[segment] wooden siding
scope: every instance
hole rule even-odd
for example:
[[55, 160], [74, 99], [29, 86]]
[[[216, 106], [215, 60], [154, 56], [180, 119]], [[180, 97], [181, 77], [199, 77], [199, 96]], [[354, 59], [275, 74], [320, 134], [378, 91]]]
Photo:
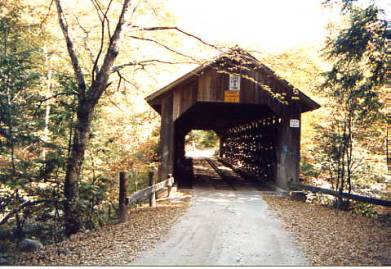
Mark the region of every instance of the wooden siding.
[[[279, 115], [283, 115], [289, 110], [289, 106], [282, 103], [261, 87], [262, 84], [268, 85], [275, 92], [281, 94], [285, 94], [288, 103], [295, 102], [291, 100], [292, 94], [292, 90], [282, 83], [274, 79], [272, 75], [257, 70], [255, 71], [242, 71], [241, 83], [240, 98], [239, 104], [255, 104], [266, 105], [272, 109], [275, 114]], [[199, 102], [224, 102], [224, 92], [229, 88], [229, 74], [218, 72], [210, 67], [200, 75], [198, 79], [198, 95], [196, 100]], [[258, 81], [260, 83], [255, 83], [254, 81]]]
[[194, 81], [180, 88], [178, 88], [173, 91], [173, 119], [174, 121], [179, 118], [182, 114], [186, 112], [190, 107], [196, 103], [197, 99], [197, 81]]
[[174, 123], [172, 118], [173, 114], [173, 100], [172, 95], [169, 95], [162, 99], [161, 107], [162, 106], [161, 120], [160, 137], [160, 152], [161, 160], [160, 179], [163, 180], [167, 179], [168, 174], [173, 174], [174, 158]]

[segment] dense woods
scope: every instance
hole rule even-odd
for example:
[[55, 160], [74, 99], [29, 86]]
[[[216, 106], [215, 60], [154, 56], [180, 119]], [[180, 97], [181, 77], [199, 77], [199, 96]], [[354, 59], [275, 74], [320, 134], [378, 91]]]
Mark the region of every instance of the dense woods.
[[[76, 6], [62, 0], [46, 1], [0, 0], [0, 262], [23, 238], [35, 238], [46, 244], [57, 242], [79, 231], [94, 229], [116, 219], [119, 171], [130, 171], [129, 193], [147, 185], [147, 172], [158, 165], [159, 131], [159, 115], [145, 104], [143, 98], [174, 78], [180, 73], [228, 49], [230, 44], [212, 44], [175, 26], [175, 19], [162, 1], [99, 0], [83, 1]], [[253, 52], [260, 60], [322, 105], [320, 110], [304, 116], [303, 121], [301, 169], [303, 181], [328, 186], [339, 192], [353, 192], [390, 200], [387, 188], [386, 133], [387, 128], [386, 99], [386, 24], [384, 12], [375, 5], [345, 0], [341, 1], [325, 1], [324, 8], [338, 9], [340, 16], [337, 24], [330, 25], [328, 38], [320, 52], [314, 48], [299, 48], [277, 54]], [[200, 148], [215, 147], [217, 142], [216, 134], [195, 131], [187, 139], [196, 141]], [[376, 215], [375, 208], [357, 203], [356, 208], [361, 214]], [[340, 196], [334, 203], [339, 208], [348, 206]], [[186, 42], [192, 43], [192, 49], [186, 50], [181, 45]]]

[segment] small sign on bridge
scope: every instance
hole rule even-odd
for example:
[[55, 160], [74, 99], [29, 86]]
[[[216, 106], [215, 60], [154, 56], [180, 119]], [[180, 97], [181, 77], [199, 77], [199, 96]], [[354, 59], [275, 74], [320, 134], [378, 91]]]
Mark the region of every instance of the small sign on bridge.
[[300, 123], [299, 119], [290, 119], [290, 127], [293, 128], [298, 128], [300, 127]]
[[234, 103], [238, 103], [240, 100], [240, 92], [238, 91], [232, 91], [228, 90], [230, 91], [225, 91], [224, 94], [224, 101], [227, 102]]
[[239, 103], [240, 99], [240, 75], [238, 74], [230, 74], [229, 77], [229, 89], [224, 92], [224, 101], [230, 103]]
[[240, 75], [238, 74], [230, 74], [229, 77], [229, 90], [232, 91], [240, 91]]

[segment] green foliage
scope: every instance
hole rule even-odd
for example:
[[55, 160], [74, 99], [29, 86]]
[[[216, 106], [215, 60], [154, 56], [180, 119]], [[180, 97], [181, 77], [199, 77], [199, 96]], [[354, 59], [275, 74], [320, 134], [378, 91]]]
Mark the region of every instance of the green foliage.
[[319, 174], [319, 169], [313, 164], [305, 161], [301, 161], [300, 168], [301, 175], [305, 177], [306, 178], [316, 178]]
[[374, 205], [366, 203], [358, 202], [355, 201], [354, 204], [353, 209], [353, 213], [373, 218], [379, 217], [377, 212]]
[[104, 208], [101, 206], [105, 198], [105, 192], [108, 187], [108, 180], [103, 178], [98, 178], [93, 182], [88, 182], [82, 181], [79, 187], [80, 189], [80, 203], [84, 226], [88, 229], [93, 229], [100, 226], [105, 222], [104, 217]]
[[[45, 243], [60, 241], [64, 235], [63, 224], [64, 178], [76, 119], [77, 87], [73, 74], [69, 71], [68, 58], [64, 57], [63, 39], [58, 40], [47, 32], [54, 34], [50, 25], [45, 24], [52, 19], [50, 13], [44, 24], [38, 26], [37, 21], [43, 22], [37, 13], [30, 15], [29, 8], [37, 8], [32, 4], [20, 0], [0, 1], [0, 219], [26, 201], [48, 201], [41, 204], [24, 208], [10, 218], [0, 228], [5, 230], [9, 240], [15, 240], [16, 233], [20, 237], [37, 237]], [[79, 191], [79, 195], [83, 225], [85, 229], [92, 229], [112, 220], [116, 216], [115, 212], [118, 195], [118, 170], [131, 171], [129, 182], [129, 193], [147, 186], [148, 180], [147, 173], [152, 163], [157, 161], [159, 129], [157, 128], [158, 115], [135, 107], [139, 105], [133, 96], [144, 96], [145, 92], [132, 91], [131, 97], [126, 86], [134, 79], [129, 78], [118, 87], [108, 87], [98, 106], [92, 122], [89, 146], [84, 160]]]
[[128, 173], [129, 178], [128, 179], [128, 193], [132, 193], [142, 189], [148, 187], [149, 184], [148, 171], [143, 171], [143, 172], [132, 170]]
[[[27, 199], [37, 199], [43, 191], [35, 186], [36, 173], [39, 169], [39, 150], [37, 150], [40, 141], [38, 131], [43, 122], [36, 119], [42, 114], [42, 109], [33, 105], [42, 97], [39, 93], [39, 83], [41, 78], [40, 67], [43, 57], [40, 49], [39, 34], [36, 27], [25, 25], [22, 20], [24, 8], [19, 1], [4, 2], [0, 2], [0, 40], [0, 147], [0, 162], [4, 165], [0, 166], [0, 187], [2, 191], [0, 211], [2, 216]], [[31, 211], [27, 208], [20, 216], [16, 215], [14, 222], [16, 226], [14, 234], [17, 237], [23, 236], [23, 226]], [[44, 196], [50, 196], [51, 192]]]
[[213, 131], [193, 130], [187, 135], [186, 140], [187, 144], [191, 141], [195, 143], [196, 148], [203, 149], [216, 147], [218, 144], [218, 138], [217, 134]]
[[385, 34], [386, 26], [385, 21], [380, 18], [380, 10], [372, 4], [365, 8], [361, 8], [350, 2], [345, 11], [349, 19], [348, 27], [340, 30], [334, 38], [328, 38], [324, 52], [325, 56], [332, 64], [331, 70], [325, 73], [325, 81], [321, 88], [322, 93], [329, 98], [329, 120], [325, 123], [317, 125], [318, 134], [316, 138], [319, 142], [316, 151], [317, 158], [324, 170], [328, 171], [330, 180], [334, 188], [341, 192], [348, 188], [349, 193], [352, 188], [352, 181], [363, 176], [363, 162], [365, 155], [358, 150], [371, 132], [385, 119], [384, 115], [381, 110], [382, 106], [380, 99], [382, 93], [381, 88], [385, 82], [385, 61], [386, 57], [385, 44]]
[[38, 85], [40, 79], [39, 64], [42, 60], [39, 49], [39, 43], [37, 42], [38, 34], [34, 27], [27, 27], [20, 22], [23, 7], [18, 1], [14, 4], [0, 4], [0, 8], [2, 15], [0, 18], [0, 35], [1, 39], [0, 46], [0, 152], [4, 155], [8, 155], [10, 162], [10, 169], [3, 175], [2, 180], [15, 178], [17, 170], [21, 170], [25, 173], [29, 173], [28, 164], [22, 162], [18, 162], [16, 154], [16, 148], [39, 142], [36, 132], [39, 127], [39, 122], [33, 120], [40, 111], [30, 105], [40, 97], [39, 93], [33, 89]]
[[371, 5], [366, 8], [351, 7], [349, 14], [349, 24], [347, 28], [340, 30], [335, 38], [328, 38], [324, 52], [328, 60], [332, 61], [333, 65], [332, 69], [326, 73], [326, 80], [323, 86], [323, 90], [329, 97], [343, 100], [339, 104], [346, 105], [348, 109], [354, 110], [359, 122], [367, 124], [379, 117], [379, 111], [382, 106], [379, 100], [380, 87], [384, 84], [386, 71], [385, 67], [386, 61], [386, 48], [385, 44], [386, 40], [386, 22], [380, 18], [380, 11], [376, 6]]
[[[0, 6], [0, 142], [0, 214], [1, 218], [24, 202], [41, 200], [46, 202], [24, 208], [10, 218], [8, 222], [12, 237], [36, 236], [47, 242], [58, 241], [61, 236], [62, 192], [62, 183], [59, 179], [65, 166], [65, 160], [67, 153], [67, 142], [69, 134], [69, 117], [73, 113], [72, 100], [72, 82], [58, 70], [53, 81], [53, 96], [45, 96], [47, 71], [45, 65], [45, 52], [41, 49], [47, 36], [36, 26], [30, 25], [23, 19], [27, 8], [19, 1], [14, 1], [1, 1]], [[43, 130], [46, 125], [45, 120], [45, 109], [49, 106], [49, 101], [52, 109], [49, 118], [55, 124], [47, 126], [51, 134], [52, 142], [43, 140]], [[42, 150], [46, 148], [47, 154], [43, 157]]]

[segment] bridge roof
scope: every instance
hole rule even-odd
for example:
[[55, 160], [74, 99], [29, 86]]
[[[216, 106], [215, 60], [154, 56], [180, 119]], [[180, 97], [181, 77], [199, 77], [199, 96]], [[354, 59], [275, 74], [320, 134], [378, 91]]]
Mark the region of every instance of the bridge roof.
[[[235, 61], [238, 68], [245, 65], [249, 69], [250, 65], [254, 71], [258, 71], [264, 74], [283, 85], [294, 92], [297, 93], [303, 108], [302, 112], [312, 111], [319, 108], [321, 106], [301, 91], [296, 88], [286, 80], [277, 75], [274, 71], [246, 51], [238, 47], [234, 47], [226, 53], [224, 53], [205, 63], [200, 65], [191, 71], [182, 76], [160, 89], [151, 94], [144, 99], [160, 113], [160, 109], [158, 109], [157, 103], [160, 103], [159, 98], [169, 93], [178, 86], [184, 85], [197, 78], [207, 69], [219, 63], [230, 61]], [[270, 88], [273, 90], [276, 86], [271, 83]]]

